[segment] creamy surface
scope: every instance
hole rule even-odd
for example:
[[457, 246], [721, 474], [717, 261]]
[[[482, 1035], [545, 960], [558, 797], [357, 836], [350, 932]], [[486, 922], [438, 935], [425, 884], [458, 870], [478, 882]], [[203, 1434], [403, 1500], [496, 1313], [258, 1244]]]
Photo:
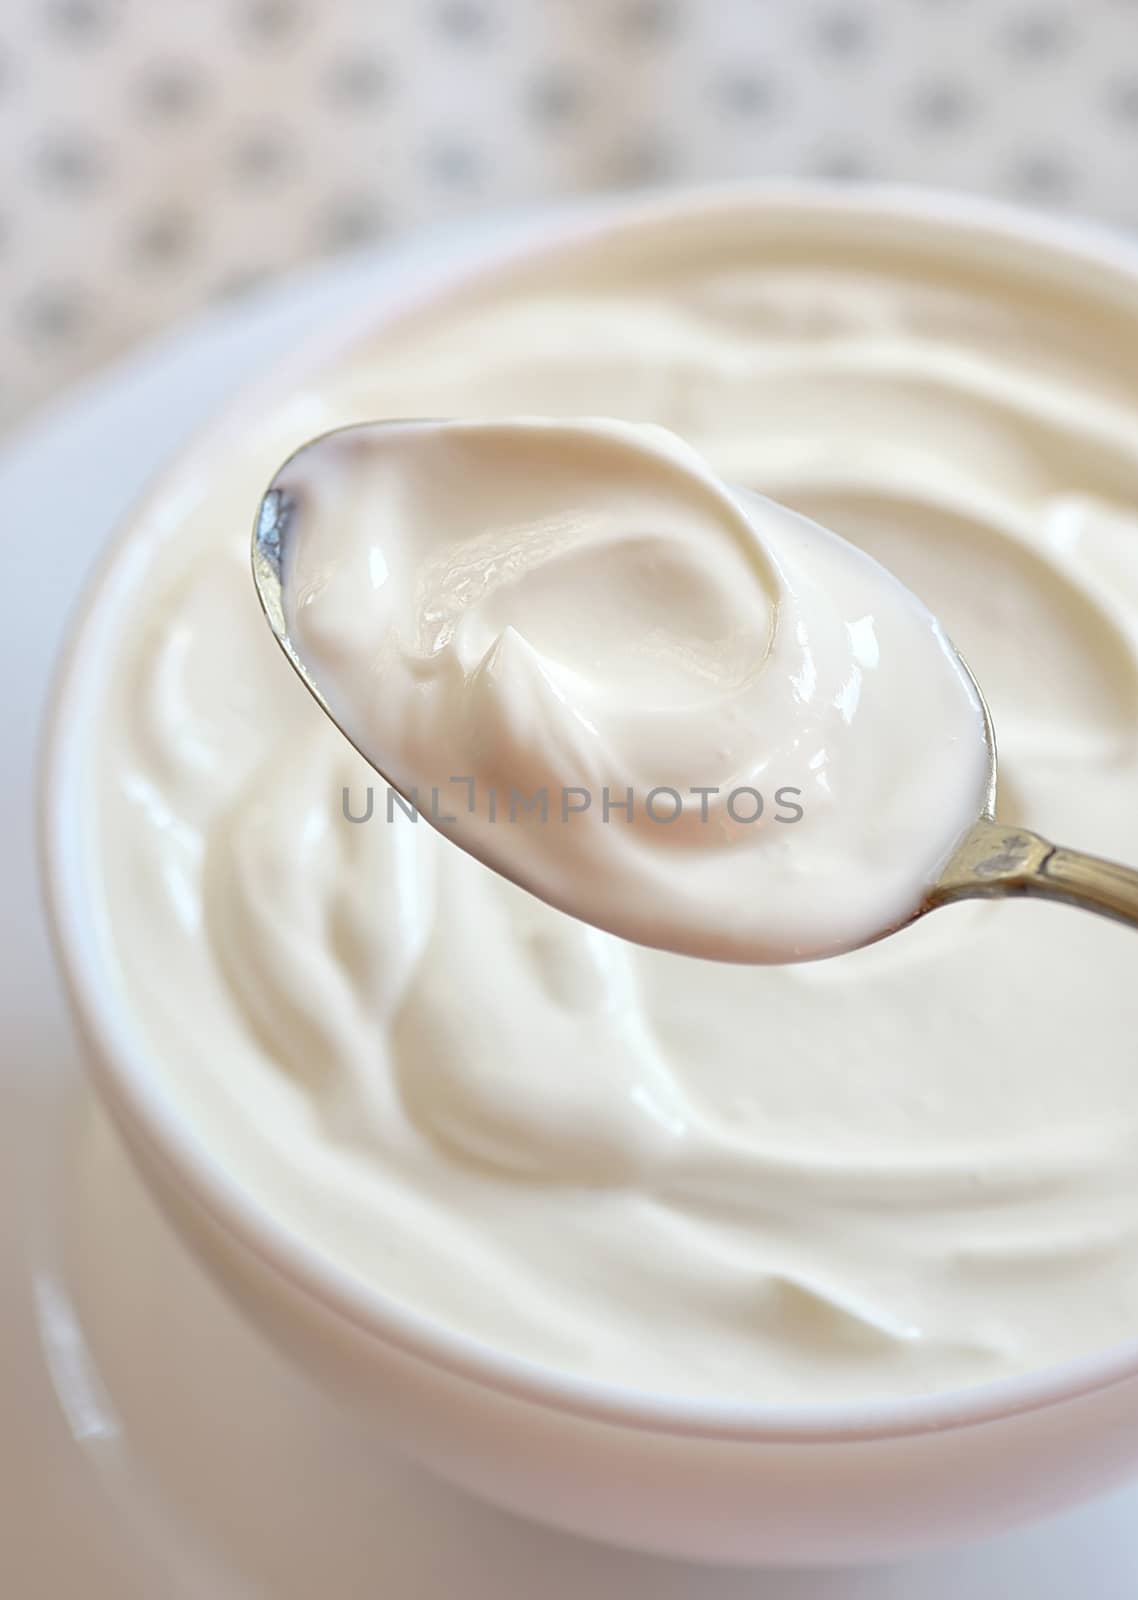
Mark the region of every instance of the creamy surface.
[[324, 435], [293, 456], [273, 479], [258, 519], [257, 545], [278, 575], [290, 647], [351, 741], [418, 809], [465, 849], [560, 909], [625, 938], [700, 957], [779, 963], [855, 949], [912, 918], [955, 845], [985, 807], [990, 768], [982, 707], [973, 685], [934, 618], [893, 576], [852, 544], [764, 497], [723, 483], [693, 449], [664, 428], [610, 420], [514, 419], [496, 422], [455, 420], [366, 426]]
[[152, 544], [91, 744], [92, 855], [120, 980], [168, 1094], [228, 1169], [289, 1226], [367, 1284], [503, 1350], [643, 1389], [806, 1403], [936, 1389], [1017, 1371], [1138, 1332], [1138, 949], [1131, 931], [1057, 907], [1016, 902], [951, 906], [874, 946], [824, 962], [761, 969], [685, 958], [628, 944], [571, 919], [494, 874], [424, 823], [344, 820], [376, 780], [296, 680], [264, 624], [249, 577], [249, 531], [265, 485], [286, 455], [321, 429], [383, 416], [607, 414], [673, 428], [726, 480], [817, 519], [883, 561], [937, 614], [985, 688], [1000, 739], [1001, 809], [1072, 846], [1138, 860], [1138, 294], [1121, 280], [1086, 264], [1065, 280], [1045, 250], [992, 245], [942, 224], [741, 208], [669, 219], [558, 251], [357, 342], [308, 378], [277, 383], [176, 467], [143, 512]]

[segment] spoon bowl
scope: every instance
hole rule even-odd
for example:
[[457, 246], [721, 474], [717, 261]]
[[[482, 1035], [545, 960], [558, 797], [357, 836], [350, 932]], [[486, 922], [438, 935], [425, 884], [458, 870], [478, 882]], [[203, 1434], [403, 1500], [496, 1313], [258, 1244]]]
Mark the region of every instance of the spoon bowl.
[[[989, 767], [982, 808], [971, 826], [962, 835], [914, 913], [865, 941], [875, 943], [934, 910], [962, 899], [1024, 896], [1061, 902], [1138, 927], [1138, 871], [1118, 863], [1057, 845], [1028, 829], [998, 821], [995, 816], [998, 762], [994, 723], [983, 691], [962, 655], [954, 652], [981, 708]], [[387, 785], [410, 803], [413, 799], [342, 726], [290, 635], [284, 610], [282, 564], [295, 506], [282, 488], [270, 487], [260, 502], [253, 532], [251, 556], [253, 579], [264, 614], [280, 648], [319, 707]], [[371, 433], [407, 427], [406, 419], [364, 425]], [[307, 442], [300, 450], [360, 425], [349, 425]]]

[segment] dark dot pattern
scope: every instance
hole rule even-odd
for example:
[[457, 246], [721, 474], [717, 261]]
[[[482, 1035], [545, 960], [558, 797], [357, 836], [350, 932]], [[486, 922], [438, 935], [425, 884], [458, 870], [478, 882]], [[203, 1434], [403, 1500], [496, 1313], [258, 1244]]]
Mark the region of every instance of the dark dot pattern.
[[294, 159], [295, 154], [294, 145], [287, 134], [278, 129], [250, 132], [239, 140], [232, 151], [232, 165], [235, 176], [247, 186], [254, 188], [278, 181], [286, 174]]
[[675, 0], [624, 0], [624, 4], [618, 7], [618, 19], [621, 31], [628, 37], [636, 39], [662, 41], [676, 30], [679, 19], [679, 11]]
[[527, 108], [533, 121], [541, 127], [548, 129], [562, 127], [578, 120], [586, 105], [587, 97], [584, 86], [580, 79], [563, 70], [553, 69], [538, 74], [530, 86], [527, 98]]
[[241, 9], [240, 20], [246, 33], [253, 39], [266, 42], [282, 39], [297, 31], [303, 18], [303, 10], [296, 0], [249, 0]]
[[1047, 152], [1027, 154], [1013, 164], [1012, 181], [1014, 189], [1026, 197], [1058, 200], [1069, 194], [1072, 186], [1072, 174], [1068, 165], [1062, 158]]
[[485, 39], [491, 31], [492, 19], [486, 8], [475, 0], [441, 0], [437, 12], [437, 21], [442, 32], [458, 42], [471, 42]]
[[73, 133], [61, 133], [46, 141], [37, 153], [37, 169], [47, 188], [72, 192], [88, 190], [96, 185], [105, 172], [105, 157], [99, 145], [88, 135]]
[[347, 56], [332, 63], [325, 80], [326, 94], [334, 105], [343, 110], [373, 107], [388, 94], [391, 81], [391, 71], [383, 59], [366, 56]]
[[966, 84], [952, 80], [935, 80], [917, 85], [913, 92], [909, 109], [911, 122], [919, 128], [945, 137], [966, 123], [974, 113], [975, 103], [972, 93]]
[[427, 149], [425, 166], [428, 176], [444, 188], [466, 188], [477, 182], [481, 172], [481, 163], [475, 150], [466, 142], [460, 139], [439, 141]]
[[659, 136], [644, 134], [619, 147], [612, 156], [610, 174], [612, 185], [619, 187], [640, 187], [660, 184], [668, 177], [671, 166], [670, 150]]
[[206, 86], [200, 73], [188, 65], [177, 62], [166, 64], [160, 62], [148, 68], [137, 83], [136, 92], [139, 108], [148, 121], [157, 123], [184, 122], [200, 110], [206, 95]]
[[777, 88], [770, 78], [754, 72], [732, 72], [720, 79], [716, 87], [716, 99], [718, 104], [726, 113], [745, 118], [765, 115], [771, 111], [777, 100]]
[[142, 264], [157, 267], [172, 267], [182, 263], [191, 246], [194, 233], [193, 219], [189, 212], [178, 210], [164, 210], [147, 217], [136, 227], [131, 239], [131, 253], [133, 258]]
[[1023, 62], [1053, 56], [1061, 50], [1067, 38], [1067, 19], [1063, 12], [1055, 10], [1029, 11], [1012, 17], [1004, 33], [1005, 44], [1010, 53]]
[[47, 7], [47, 21], [56, 37], [80, 44], [97, 41], [113, 27], [119, 7], [114, 0], [53, 0]]
[[22, 300], [17, 309], [20, 324], [29, 341], [37, 345], [50, 345], [74, 338], [82, 329], [86, 316], [86, 308], [82, 291], [70, 285], [46, 286], [33, 291]]
[[840, 182], [931, 183], [1138, 228], [1138, 0], [634, 0], [184, 0], [7, 0], [29, 25], [11, 28], [0, 0], [0, 148], [6, 165], [0, 237], [0, 429], [58, 385], [205, 301], [251, 295], [271, 276], [339, 252], [375, 246], [423, 223], [547, 203], [561, 195], [768, 174]]
[[809, 175], [826, 180], [841, 182], [868, 181], [875, 175], [867, 158], [851, 150], [836, 149], [823, 152], [815, 157], [809, 168]]
[[1111, 115], [1122, 122], [1131, 123], [1138, 129], [1138, 71], [1134, 76], [1112, 82], [1108, 87], [1106, 97], [1107, 108]]
[[817, 31], [817, 42], [823, 53], [832, 58], [842, 58], [860, 55], [867, 50], [871, 37], [871, 26], [868, 14], [857, 7], [848, 6], [823, 13], [819, 20]]
[[341, 200], [333, 204], [322, 219], [319, 244], [333, 250], [357, 248], [378, 238], [384, 233], [384, 219], [382, 211], [370, 196], [365, 194]]
[[220, 302], [234, 302], [249, 298], [270, 278], [271, 272], [263, 267], [247, 267], [224, 274], [215, 280], [210, 286], [208, 298]]

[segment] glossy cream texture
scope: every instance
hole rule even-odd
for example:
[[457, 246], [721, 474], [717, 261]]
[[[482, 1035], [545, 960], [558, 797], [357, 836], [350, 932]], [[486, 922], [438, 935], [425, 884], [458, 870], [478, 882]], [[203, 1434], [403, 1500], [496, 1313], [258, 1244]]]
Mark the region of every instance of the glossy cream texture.
[[829, 955], [865, 944], [916, 915], [939, 868], [987, 803], [991, 760], [977, 691], [933, 617], [895, 578], [850, 543], [766, 498], [724, 483], [682, 439], [656, 426], [599, 419], [520, 418], [488, 423], [458, 419], [369, 426], [326, 434], [293, 456], [273, 479], [257, 524], [258, 549], [278, 574], [290, 650], [356, 748], [453, 841], [560, 909], [624, 938], [704, 958], [778, 962]]
[[884, 561], [938, 616], [986, 689], [1000, 741], [1001, 810], [1062, 842], [1138, 861], [1138, 325], [1134, 292], [1106, 272], [929, 223], [744, 208], [657, 221], [536, 260], [346, 348], [306, 379], [275, 383], [178, 466], [144, 511], [151, 548], [92, 742], [93, 855], [122, 986], [164, 1089], [221, 1163], [294, 1232], [383, 1294], [518, 1356], [644, 1389], [808, 1404], [982, 1382], [1138, 1332], [1138, 958], [1132, 932], [1052, 905], [970, 903], [940, 911], [880, 944], [826, 961], [763, 969], [687, 959], [615, 940], [521, 892], [422, 823], [344, 820], [344, 787], [359, 812], [371, 775], [296, 680], [264, 624], [249, 576], [249, 532], [263, 489], [287, 454], [322, 429], [382, 416], [611, 414], [676, 430], [723, 479], [810, 515]]

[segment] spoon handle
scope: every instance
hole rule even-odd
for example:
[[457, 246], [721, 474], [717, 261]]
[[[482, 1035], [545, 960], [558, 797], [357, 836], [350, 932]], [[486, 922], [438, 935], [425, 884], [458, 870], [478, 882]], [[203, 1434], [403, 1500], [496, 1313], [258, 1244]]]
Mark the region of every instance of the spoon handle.
[[929, 896], [929, 908], [963, 898], [1022, 895], [1060, 901], [1138, 927], [1138, 870], [1082, 852], [1055, 846], [1039, 835], [985, 818], [977, 822], [949, 861]]

